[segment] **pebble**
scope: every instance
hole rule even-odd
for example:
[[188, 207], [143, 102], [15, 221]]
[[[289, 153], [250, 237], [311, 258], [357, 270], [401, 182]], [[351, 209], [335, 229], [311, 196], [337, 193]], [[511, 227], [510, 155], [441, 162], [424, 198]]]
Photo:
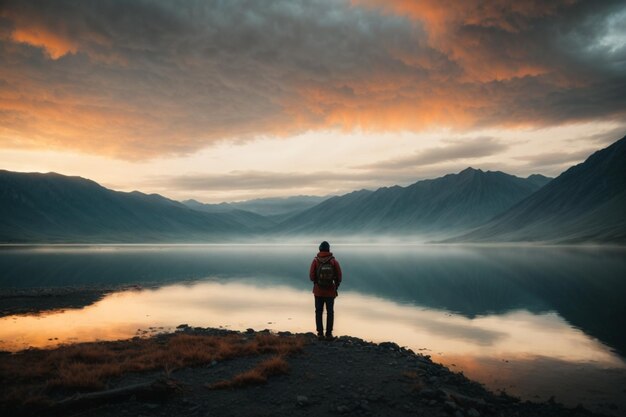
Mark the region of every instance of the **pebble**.
[[453, 412], [457, 410], [457, 406], [454, 402], [450, 401], [446, 401], [444, 404], [444, 406], [445, 410], [449, 412]]
[[378, 394], [371, 394], [367, 397], [369, 402], [376, 402], [381, 400], [382, 396]]
[[467, 415], [470, 417], [480, 417], [480, 413], [475, 409], [474, 408], [470, 408], [467, 412]]
[[300, 405], [304, 405], [308, 404], [309, 400], [307, 396], [301, 395], [297, 395], [296, 399], [299, 406]]
[[435, 398], [438, 396], [437, 392], [433, 390], [428, 388], [425, 388], [420, 391], [420, 396], [424, 397], [425, 398]]
[[348, 407], [344, 405], [341, 405], [337, 407], [337, 411], [340, 413], [346, 413], [350, 410], [349, 409]]
[[459, 410], [457, 410], [454, 414], [455, 417], [464, 417], [463, 413]]

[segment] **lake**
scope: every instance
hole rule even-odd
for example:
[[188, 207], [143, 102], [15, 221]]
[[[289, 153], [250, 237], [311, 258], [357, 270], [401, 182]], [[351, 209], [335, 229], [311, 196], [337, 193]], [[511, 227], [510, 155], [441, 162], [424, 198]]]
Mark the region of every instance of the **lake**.
[[[626, 300], [626, 250], [618, 248], [580, 247], [392, 245], [380, 246], [337, 245], [332, 248], [345, 274], [336, 305], [335, 335], [347, 334], [378, 342], [390, 340], [424, 354], [496, 390], [503, 390], [530, 400], [545, 400], [551, 396], [569, 405], [583, 404], [595, 410], [621, 415], [626, 411]], [[171, 330], [180, 324], [228, 328], [303, 332], [314, 331], [313, 298], [307, 272], [317, 244], [303, 245], [197, 245], [5, 246], [0, 249], [0, 289], [39, 288], [108, 288], [138, 283], [143, 289], [116, 291], [95, 302], [85, 301], [85, 305], [33, 314], [0, 317], [0, 349], [13, 350], [79, 341], [119, 339]]]

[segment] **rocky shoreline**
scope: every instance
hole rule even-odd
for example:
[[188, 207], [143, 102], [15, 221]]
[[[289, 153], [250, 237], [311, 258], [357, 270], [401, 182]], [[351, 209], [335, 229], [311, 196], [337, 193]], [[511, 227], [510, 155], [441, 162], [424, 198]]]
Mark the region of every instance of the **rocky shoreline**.
[[[457, 417], [504, 416], [601, 416], [581, 407], [567, 408], [552, 401], [540, 403], [523, 402], [504, 393], [494, 394], [479, 384], [432, 361], [429, 357], [399, 346], [393, 342], [373, 343], [344, 335], [331, 342], [318, 341], [313, 333], [299, 334], [281, 332], [274, 335], [288, 342], [294, 338], [303, 345], [300, 351], [286, 355], [287, 369], [260, 382], [226, 389], [210, 389], [222, 381], [231, 381], [267, 359], [267, 355], [246, 356], [165, 370], [126, 373], [109, 381], [104, 394], [113, 393], [109, 398], [97, 393], [87, 395], [61, 391], [47, 408], [36, 410], [36, 415], [115, 416], [170, 416], [174, 415], [197, 416], [254, 416], [329, 415]], [[271, 334], [268, 330], [239, 332], [221, 329], [197, 328], [181, 325], [175, 333], [152, 336], [163, 343], [177, 335], [236, 338], [245, 343]], [[158, 381], [165, 382], [169, 388], [156, 395], [141, 395], [146, 389], [151, 390]], [[20, 408], [11, 411], [32, 415], [34, 409]], [[108, 398], [106, 401], [90, 401], [89, 398]], [[2, 380], [7, 383], [8, 375], [3, 375]], [[132, 391], [139, 386], [143, 391]]]

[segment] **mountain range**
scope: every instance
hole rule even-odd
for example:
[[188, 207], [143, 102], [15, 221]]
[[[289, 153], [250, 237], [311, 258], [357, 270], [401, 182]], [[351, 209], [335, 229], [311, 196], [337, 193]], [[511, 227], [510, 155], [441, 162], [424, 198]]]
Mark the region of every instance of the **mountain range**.
[[530, 196], [475, 230], [450, 240], [454, 242], [492, 242], [496, 241], [531, 242], [536, 241], [566, 243], [595, 242], [626, 243], [626, 136], [606, 148], [592, 154], [585, 162], [572, 167]]
[[19, 173], [0, 170], [0, 243], [33, 242], [208, 242], [253, 240], [261, 237], [280, 239], [291, 236], [342, 237], [346, 240], [374, 236], [426, 239], [448, 242], [492, 242], [513, 241], [626, 243], [626, 137], [591, 155], [586, 161], [569, 169], [553, 180], [537, 174], [522, 178], [504, 173], [470, 168], [438, 178], [420, 181], [405, 187], [397, 186], [380, 188], [374, 191], [362, 190], [335, 197], [296, 196], [291, 198], [264, 199], [233, 203], [206, 204], [193, 200], [178, 202], [156, 194], [112, 191], [88, 179], [57, 174]]
[[78, 177], [69, 177], [54, 173], [43, 174], [0, 171], [0, 242], [158, 242], [162, 241], [183, 242], [205, 241], [222, 237], [234, 237], [254, 233], [235, 216], [229, 213], [205, 213], [191, 209], [179, 202], [154, 194], [147, 195], [136, 191], [128, 193], [109, 190], [93, 181]]
[[511, 207], [549, 182], [549, 178], [539, 175], [534, 175], [525, 179], [499, 172], [485, 171], [478, 169], [468, 168], [457, 174], [451, 174], [436, 179], [419, 181], [406, 187], [395, 186], [381, 188], [375, 191], [362, 190], [345, 195], [331, 198], [282, 222], [277, 228], [281, 232], [288, 234], [299, 233], [306, 234], [310, 233], [332, 235], [353, 234], [372, 234], [390, 236], [418, 234], [437, 234], [466, 230], [479, 225]]
[[234, 210], [243, 210], [259, 214], [278, 221], [283, 218], [305, 210], [314, 206], [329, 198], [322, 196], [308, 196], [302, 195], [300, 196], [265, 198], [236, 202], [225, 202], [218, 204], [208, 204], [199, 202], [193, 199], [182, 201], [182, 203], [193, 209], [209, 212], [226, 212]]

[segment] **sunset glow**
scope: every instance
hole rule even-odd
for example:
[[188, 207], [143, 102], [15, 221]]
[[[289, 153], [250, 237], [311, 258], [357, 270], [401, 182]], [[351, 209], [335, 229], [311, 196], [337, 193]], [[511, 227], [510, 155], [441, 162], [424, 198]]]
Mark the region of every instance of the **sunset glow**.
[[[31, 0], [5, 2], [0, 9], [0, 145], [3, 170], [55, 172], [86, 177], [118, 190], [156, 192], [175, 199], [194, 198], [208, 202], [301, 194], [325, 195], [411, 182], [462, 170], [469, 165], [524, 176], [538, 172], [552, 177], [623, 135], [626, 85], [626, 9], [623, 2], [554, 1], [483, 2], [346, 0], [278, 1], [270, 4], [237, 2], [156, 2], [132, 5], [95, 2], [45, 2]], [[400, 158], [438, 154], [432, 162], [422, 157], [393, 166]], [[301, 184], [288, 185], [284, 178], [301, 178]]]
[[[285, 287], [262, 288], [247, 284], [237, 283], [224, 284], [207, 282], [190, 285], [165, 286], [156, 290], [119, 292], [109, 295], [101, 301], [81, 309], [71, 309], [30, 316], [11, 316], [0, 318], [0, 348], [7, 350], [31, 346], [43, 347], [70, 342], [129, 338], [151, 326], [170, 330], [191, 317], [195, 317], [194, 325], [212, 327], [224, 326], [236, 330], [271, 328], [305, 333], [309, 328], [311, 316], [310, 305], [303, 302], [310, 294]], [[353, 335], [378, 342], [393, 340], [416, 351], [428, 346], [428, 354], [441, 357], [454, 352], [455, 356], [528, 359], [534, 356], [545, 356], [569, 362], [589, 362], [621, 368], [626, 367], [622, 360], [599, 342], [572, 328], [555, 313], [533, 314], [523, 310], [501, 315], [492, 315], [471, 319], [445, 311], [398, 304], [383, 299], [356, 293], [347, 293], [342, 296], [342, 314], [337, 323], [350, 330]], [[270, 296], [277, 300], [268, 311], [266, 301]], [[532, 339], [533, 355], [527, 354], [527, 344]], [[265, 308], [263, 316], [259, 315], [260, 308]], [[556, 339], [552, 336], [556, 333], [561, 335]]]

